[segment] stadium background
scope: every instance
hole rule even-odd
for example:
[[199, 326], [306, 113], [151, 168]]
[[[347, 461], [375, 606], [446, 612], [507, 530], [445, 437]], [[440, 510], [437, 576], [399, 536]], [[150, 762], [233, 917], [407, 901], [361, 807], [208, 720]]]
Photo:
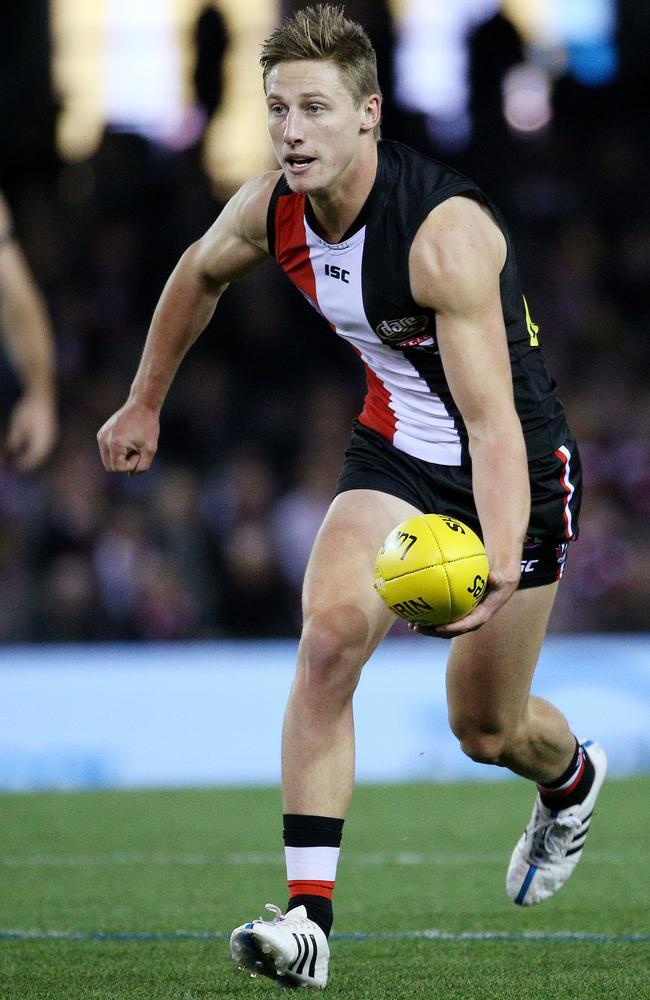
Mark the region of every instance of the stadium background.
[[[211, 649], [214, 665], [206, 695], [230, 705], [247, 695], [218, 669], [252, 664], [290, 671], [290, 645], [241, 645], [242, 640], [292, 640], [298, 633], [300, 581], [313, 535], [327, 506], [351, 423], [363, 397], [362, 373], [344, 344], [335, 339], [270, 263], [224, 296], [216, 319], [186, 359], [163, 412], [160, 450], [153, 471], [136, 479], [106, 475], [94, 445], [96, 430], [125, 397], [159, 290], [183, 249], [207, 228], [239, 180], [271, 165], [256, 61], [260, 41], [279, 16], [302, 4], [171, 1], [129, 4], [119, 0], [26, 0], [5, 13], [0, 41], [0, 183], [11, 204], [19, 237], [47, 300], [56, 333], [62, 434], [48, 466], [29, 477], [0, 468], [0, 650], [4, 712], [0, 780], [6, 787], [127, 782], [113, 756], [96, 758], [65, 728], [92, 717], [93, 691], [84, 701], [79, 692], [94, 667], [112, 673], [116, 700], [131, 698], [133, 678], [149, 671], [140, 720], [186, 651]], [[551, 674], [572, 658], [585, 661], [573, 677], [577, 706], [596, 669], [602, 681], [600, 705], [636, 727], [638, 747], [622, 770], [649, 766], [648, 628], [650, 540], [650, 384], [647, 376], [650, 254], [647, 115], [649, 12], [631, 0], [430, 3], [423, 0], [353, 1], [345, 9], [365, 24], [377, 48], [385, 98], [384, 133], [448, 161], [477, 180], [501, 207], [513, 229], [528, 301], [582, 452], [587, 486], [580, 541], [573, 549], [551, 626], [557, 640]], [[65, 716], [59, 682], [45, 700], [42, 678], [56, 669], [73, 672]], [[8, 367], [0, 362], [0, 400], [5, 415], [19, 390]], [[561, 636], [615, 633], [616, 644], [587, 640], [588, 659]], [[396, 630], [418, 669], [424, 646]], [[611, 665], [625, 659], [633, 649], [633, 665], [611, 677]], [[428, 698], [426, 680], [412, 697]]]

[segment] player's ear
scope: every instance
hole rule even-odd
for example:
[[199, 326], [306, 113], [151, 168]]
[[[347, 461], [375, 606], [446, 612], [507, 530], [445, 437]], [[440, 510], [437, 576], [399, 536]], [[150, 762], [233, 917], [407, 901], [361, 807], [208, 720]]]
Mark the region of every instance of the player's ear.
[[364, 132], [373, 131], [379, 123], [381, 115], [381, 97], [376, 94], [371, 96], [365, 101], [364, 110], [364, 116], [361, 125], [361, 130]]

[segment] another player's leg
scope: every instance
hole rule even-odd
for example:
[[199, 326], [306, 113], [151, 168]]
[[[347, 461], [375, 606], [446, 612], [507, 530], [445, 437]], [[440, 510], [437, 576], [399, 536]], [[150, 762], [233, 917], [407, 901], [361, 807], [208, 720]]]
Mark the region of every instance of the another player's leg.
[[243, 967], [280, 981], [285, 986], [326, 986], [329, 956], [328, 938], [332, 922], [332, 898], [343, 824], [352, 796], [354, 777], [354, 737], [352, 699], [362, 668], [395, 619], [373, 589], [373, 566], [380, 546], [393, 525], [420, 512], [410, 504], [395, 497], [372, 490], [351, 490], [336, 497], [317, 536], [305, 577], [303, 597], [304, 625], [299, 650], [297, 669], [285, 715], [282, 754], [285, 850], [290, 899], [285, 917], [277, 910], [273, 921], [256, 920], [235, 930], [231, 938], [232, 955]]
[[532, 817], [511, 858], [507, 876], [507, 895], [521, 906], [543, 901], [560, 888], [572, 873], [582, 853], [595, 802], [606, 772], [605, 752], [598, 745], [590, 742], [579, 745], [562, 713], [546, 700], [530, 695], [530, 686], [558, 584], [517, 591], [503, 609], [478, 632], [465, 634], [452, 642], [447, 678], [450, 723], [465, 753], [477, 761], [498, 764], [538, 783], [538, 793]]

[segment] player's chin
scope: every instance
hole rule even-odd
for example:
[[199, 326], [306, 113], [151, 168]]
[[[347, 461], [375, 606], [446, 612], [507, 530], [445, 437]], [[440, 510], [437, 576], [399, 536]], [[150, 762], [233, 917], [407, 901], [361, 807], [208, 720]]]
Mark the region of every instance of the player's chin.
[[284, 167], [284, 175], [288, 185], [293, 193], [300, 194], [306, 194], [313, 193], [325, 187], [323, 181], [318, 172], [310, 167], [308, 171], [298, 174]]

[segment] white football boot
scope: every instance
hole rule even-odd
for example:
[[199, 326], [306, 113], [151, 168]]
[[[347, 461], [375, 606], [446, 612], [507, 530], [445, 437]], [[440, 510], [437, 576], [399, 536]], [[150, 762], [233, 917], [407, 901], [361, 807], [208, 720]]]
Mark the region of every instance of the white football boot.
[[580, 744], [594, 766], [594, 779], [590, 790], [583, 802], [561, 810], [551, 810], [543, 804], [538, 794], [529, 824], [514, 849], [506, 875], [506, 888], [508, 896], [518, 905], [531, 906], [543, 901], [555, 893], [569, 878], [581, 857], [595, 804], [607, 770], [607, 760], [604, 750], [597, 743], [587, 741]]
[[322, 929], [307, 917], [305, 906], [299, 906], [282, 915], [280, 909], [272, 904], [266, 904], [265, 908], [275, 914], [272, 920], [267, 921], [260, 918], [239, 927], [233, 931], [230, 940], [231, 955], [240, 970], [248, 970], [253, 977], [258, 974], [267, 976], [285, 988], [325, 988], [328, 979], [329, 948], [327, 939]]

